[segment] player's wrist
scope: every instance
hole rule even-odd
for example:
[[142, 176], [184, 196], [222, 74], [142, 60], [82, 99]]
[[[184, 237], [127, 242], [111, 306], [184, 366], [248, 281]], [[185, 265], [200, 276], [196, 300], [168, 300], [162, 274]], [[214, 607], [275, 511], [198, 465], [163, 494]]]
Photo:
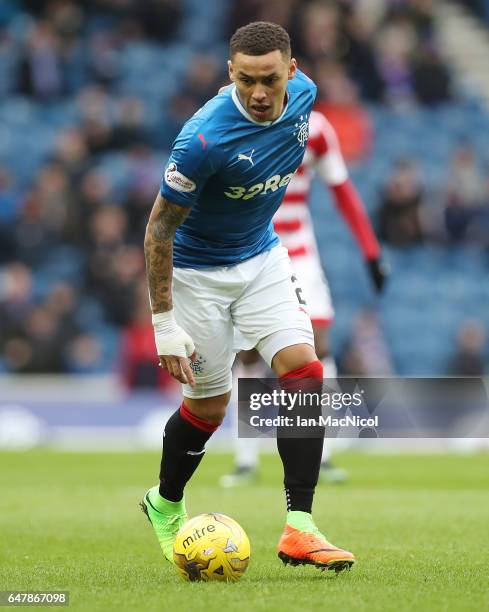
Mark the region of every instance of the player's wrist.
[[369, 267], [372, 280], [377, 291], [377, 292], [381, 293], [388, 278], [390, 273], [389, 267], [380, 255], [374, 258], [367, 259], [367, 263]]
[[158, 355], [170, 355], [178, 357], [189, 357], [195, 352], [195, 346], [190, 336], [177, 323], [174, 316], [173, 310], [161, 313], [153, 313], [152, 317], [155, 341]]
[[152, 321], [153, 325], [161, 323], [166, 323], [170, 321], [174, 321], [175, 320], [174, 316], [173, 309], [171, 309], [165, 312], [152, 313]]
[[156, 336], [167, 336], [178, 332], [179, 328], [175, 319], [173, 309], [168, 311], [159, 313], [152, 313], [152, 322], [154, 330]]

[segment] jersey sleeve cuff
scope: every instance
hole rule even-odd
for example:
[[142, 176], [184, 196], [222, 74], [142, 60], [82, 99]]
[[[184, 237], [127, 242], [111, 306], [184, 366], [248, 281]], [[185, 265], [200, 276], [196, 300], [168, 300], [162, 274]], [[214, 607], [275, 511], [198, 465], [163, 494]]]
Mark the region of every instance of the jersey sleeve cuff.
[[194, 205], [194, 201], [188, 198], [188, 195], [178, 192], [172, 189], [167, 186], [163, 179], [160, 186], [160, 192], [161, 196], [173, 203], [179, 205], [190, 208]]

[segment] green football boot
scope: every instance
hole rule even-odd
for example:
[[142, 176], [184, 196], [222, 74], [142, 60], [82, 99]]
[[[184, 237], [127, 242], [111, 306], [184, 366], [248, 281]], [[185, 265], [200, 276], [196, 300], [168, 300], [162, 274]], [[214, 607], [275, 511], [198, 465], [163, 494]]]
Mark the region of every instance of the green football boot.
[[161, 497], [159, 493], [159, 487], [157, 485], [148, 490], [140, 504], [141, 509], [146, 515], [153, 527], [165, 558], [173, 564], [173, 544], [177, 533], [187, 520], [187, 515], [184, 498], [178, 502], [169, 501]]

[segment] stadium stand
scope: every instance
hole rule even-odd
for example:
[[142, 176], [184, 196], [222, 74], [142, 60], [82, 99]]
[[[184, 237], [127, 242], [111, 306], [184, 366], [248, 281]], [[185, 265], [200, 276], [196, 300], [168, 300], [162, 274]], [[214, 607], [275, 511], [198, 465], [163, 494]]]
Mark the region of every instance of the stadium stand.
[[[332, 330], [335, 354], [342, 357], [355, 339], [356, 321], [366, 312], [378, 312], [378, 331], [389, 350], [392, 370], [401, 375], [436, 375], [463, 369], [464, 356], [475, 350], [484, 368], [488, 357], [484, 331], [489, 324], [488, 300], [489, 184], [487, 149], [489, 114], [477, 97], [461, 88], [438, 51], [434, 2], [408, 1], [358, 3], [241, 1], [153, 0], [147, 4], [128, 0], [56, 0], [37, 2], [3, 1], [0, 12], [0, 372], [125, 372], [128, 385], [171, 385], [170, 380], [151, 375], [152, 356], [147, 344], [134, 345], [139, 337], [150, 343], [142, 248], [144, 228], [171, 142], [182, 123], [225, 82], [226, 37], [235, 27], [253, 19], [271, 19], [289, 27], [302, 65], [318, 82], [320, 107], [337, 119], [337, 128], [351, 163], [352, 176], [379, 230], [383, 219], [403, 204], [403, 185], [412, 180], [416, 203], [411, 210], [419, 230], [407, 240], [386, 231], [382, 238], [392, 274], [385, 296], [376, 299], [352, 240], [320, 185], [316, 186], [311, 204], [322, 257], [336, 304], [336, 322]], [[344, 116], [365, 127], [361, 143], [341, 128]], [[463, 333], [471, 325], [481, 333]]]

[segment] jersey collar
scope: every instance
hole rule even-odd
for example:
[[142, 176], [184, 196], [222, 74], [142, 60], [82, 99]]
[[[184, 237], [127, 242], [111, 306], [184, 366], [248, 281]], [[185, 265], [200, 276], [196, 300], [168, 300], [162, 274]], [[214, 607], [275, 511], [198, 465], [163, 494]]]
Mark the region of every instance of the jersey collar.
[[264, 126], [268, 126], [280, 122], [284, 116], [287, 110], [289, 101], [289, 95], [286, 90], [287, 101], [285, 106], [281, 114], [276, 120], [270, 121], [261, 122], [254, 120], [244, 107], [241, 102], [235, 85], [233, 85], [232, 94], [231, 92], [232, 99], [237, 108], [243, 116], [251, 122], [257, 125]]

